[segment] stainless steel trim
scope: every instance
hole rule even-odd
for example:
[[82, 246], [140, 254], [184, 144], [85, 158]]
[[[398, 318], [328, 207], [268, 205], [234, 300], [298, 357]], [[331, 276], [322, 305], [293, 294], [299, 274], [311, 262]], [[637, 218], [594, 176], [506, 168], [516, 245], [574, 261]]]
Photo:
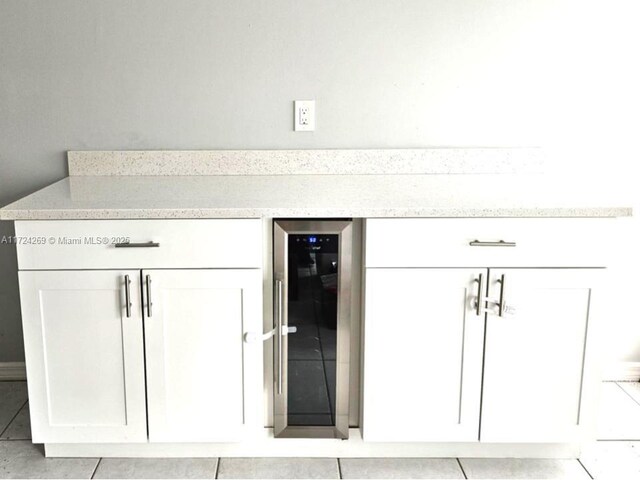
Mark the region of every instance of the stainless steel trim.
[[516, 247], [516, 242], [508, 242], [503, 240], [495, 241], [481, 241], [477, 239], [469, 242], [469, 246], [476, 247]]
[[287, 348], [288, 344], [287, 335], [279, 334], [273, 337], [277, 341], [276, 348], [282, 348], [282, 391], [274, 390], [274, 436], [280, 438], [328, 438], [347, 439], [349, 434], [349, 396], [351, 313], [351, 297], [353, 253], [353, 222], [348, 220], [274, 220], [274, 278], [282, 281], [282, 326], [288, 328], [287, 302], [288, 294], [287, 262], [288, 258], [288, 234], [322, 233], [339, 235], [339, 241], [338, 304], [336, 364], [335, 426], [288, 426], [287, 421]]
[[499, 307], [498, 315], [499, 317], [503, 317], [505, 301], [504, 299], [505, 297], [505, 274], [502, 274], [500, 279], [496, 281], [501, 284], [500, 292], [498, 308]]
[[125, 303], [126, 317], [129, 318], [131, 317], [131, 311], [132, 305], [131, 301], [130, 288], [131, 281], [129, 275], [125, 275], [124, 278], [125, 299]]
[[482, 311], [483, 305], [482, 294], [483, 290], [482, 286], [483, 282], [483, 275], [484, 274], [480, 273], [478, 278], [474, 280], [474, 281], [478, 283], [477, 295], [476, 312], [476, 316], [480, 316]]
[[277, 299], [276, 303], [277, 307], [277, 317], [276, 334], [279, 338], [277, 343], [278, 369], [277, 381], [278, 383], [278, 395], [282, 395], [283, 375], [283, 350], [282, 346], [283, 314], [283, 282], [280, 280], [276, 280], [276, 289]]
[[151, 279], [150, 275], [146, 275], [146, 284], [147, 306], [147, 315], [150, 319], [152, 316], [152, 308], [151, 287]]
[[[282, 324], [287, 315], [287, 304], [285, 300], [288, 296], [287, 289], [287, 266], [288, 246], [285, 232], [274, 223], [274, 268], [273, 272], [274, 278], [274, 325], [275, 331], [273, 349], [273, 379], [274, 419], [273, 423], [274, 429], [274, 436], [278, 436], [286, 429], [287, 417], [287, 385], [285, 380], [288, 372], [287, 357], [287, 337], [281, 335]], [[278, 301], [281, 297], [282, 302]]]
[[147, 242], [142, 242], [136, 243], [126, 242], [118, 243], [114, 244], [115, 248], [153, 248], [160, 247], [160, 243], [151, 241]]

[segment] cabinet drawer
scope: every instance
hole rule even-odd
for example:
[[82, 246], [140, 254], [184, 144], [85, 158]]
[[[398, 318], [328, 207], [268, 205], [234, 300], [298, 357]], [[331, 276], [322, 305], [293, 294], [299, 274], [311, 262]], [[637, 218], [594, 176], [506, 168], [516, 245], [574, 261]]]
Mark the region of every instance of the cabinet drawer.
[[533, 218], [511, 219], [485, 218], [481, 219], [371, 219], [366, 221], [366, 267], [508, 267], [512, 266], [549, 267], [601, 267], [607, 265], [608, 238], [611, 234], [614, 220], [599, 218], [557, 218], [539, 219]]
[[[262, 225], [259, 219], [204, 219], [200, 220], [91, 220], [69, 221], [26, 221], [16, 222], [16, 236], [20, 238], [17, 246], [18, 262], [20, 270], [129, 268], [262, 268]], [[128, 240], [132, 244], [158, 243], [157, 247], [116, 247], [116, 243]]]

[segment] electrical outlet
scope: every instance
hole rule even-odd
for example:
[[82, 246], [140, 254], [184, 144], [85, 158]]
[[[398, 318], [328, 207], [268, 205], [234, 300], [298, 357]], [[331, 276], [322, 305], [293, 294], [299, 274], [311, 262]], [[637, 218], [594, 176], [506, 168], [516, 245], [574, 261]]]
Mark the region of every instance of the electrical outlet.
[[302, 125], [309, 125], [309, 107], [305, 106], [306, 107], [300, 107], [299, 112], [299, 124]]
[[294, 101], [294, 131], [315, 131], [315, 100], [307, 100], [305, 101]]

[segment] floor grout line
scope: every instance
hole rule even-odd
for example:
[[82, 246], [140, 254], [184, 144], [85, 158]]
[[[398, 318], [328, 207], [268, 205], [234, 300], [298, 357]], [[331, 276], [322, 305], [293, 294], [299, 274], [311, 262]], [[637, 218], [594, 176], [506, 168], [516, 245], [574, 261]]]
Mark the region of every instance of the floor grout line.
[[337, 462], [338, 471], [338, 475], [339, 479], [341, 479], [343, 478], [342, 474], [342, 470], [341, 465], [340, 458], [336, 458]]
[[[639, 406], [640, 406], [640, 402], [639, 402], [626, 390], [621, 386], [619, 382], [615, 382], [618, 387], [635, 403]], [[630, 383], [636, 383], [634, 382], [627, 382]]]
[[468, 478], [464, 469], [459, 458], [457, 457], [456, 456], [456, 460], [460, 468], [465, 479], [469, 479]]
[[11, 425], [18, 415], [27, 404], [28, 403], [28, 399], [27, 399], [12, 417], [6, 426], [0, 433], [0, 438], [4, 435]]
[[594, 478], [586, 467], [579, 458], [575, 458], [582, 467], [591, 479], [593, 480]]
[[100, 464], [102, 459], [102, 458], [103, 457], [99, 458], [94, 469], [90, 478], [90, 479], [94, 479], [95, 475]]

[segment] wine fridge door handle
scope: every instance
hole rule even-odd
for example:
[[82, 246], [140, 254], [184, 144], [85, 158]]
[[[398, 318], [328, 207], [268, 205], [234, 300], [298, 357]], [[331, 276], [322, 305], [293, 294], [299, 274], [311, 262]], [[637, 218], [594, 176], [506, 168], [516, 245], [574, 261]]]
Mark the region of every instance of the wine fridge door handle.
[[283, 347], [282, 343], [284, 335], [282, 334], [283, 330], [283, 282], [280, 280], [276, 280], [276, 290], [277, 298], [276, 302], [277, 308], [276, 322], [277, 320], [276, 331], [278, 336], [277, 347], [277, 361], [278, 365], [277, 370], [277, 389], [278, 395], [282, 395], [283, 379]]

